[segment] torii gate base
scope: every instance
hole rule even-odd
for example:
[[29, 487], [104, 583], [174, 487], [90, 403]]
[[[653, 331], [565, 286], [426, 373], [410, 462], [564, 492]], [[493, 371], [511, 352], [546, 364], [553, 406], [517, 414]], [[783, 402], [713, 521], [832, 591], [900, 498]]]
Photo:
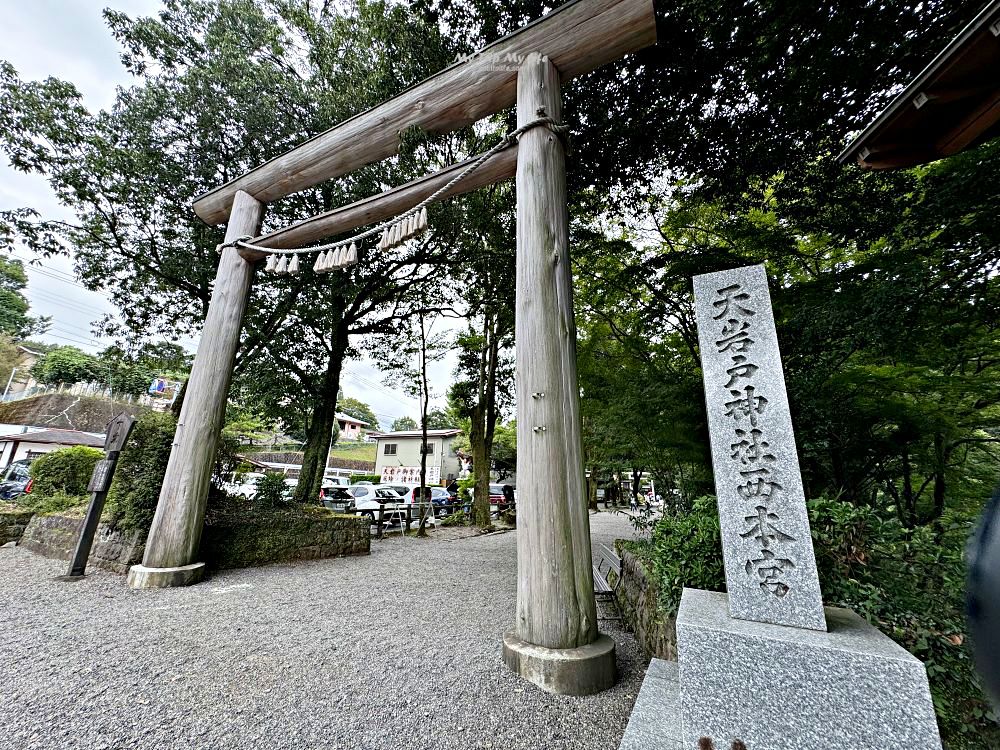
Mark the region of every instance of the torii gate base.
[[[570, 260], [568, 250], [568, 222], [564, 146], [553, 131], [537, 127], [521, 135], [516, 172], [517, 214], [516, 352], [518, 420], [517, 461], [521, 498], [518, 505], [518, 566], [516, 626], [503, 637], [504, 660], [512, 670], [547, 691], [575, 695], [592, 694], [611, 687], [616, 681], [615, 641], [598, 633], [593, 587], [590, 530], [583, 469]], [[546, 56], [529, 54], [520, 67], [517, 84], [517, 117], [519, 127], [543, 115], [561, 120], [560, 73]]]

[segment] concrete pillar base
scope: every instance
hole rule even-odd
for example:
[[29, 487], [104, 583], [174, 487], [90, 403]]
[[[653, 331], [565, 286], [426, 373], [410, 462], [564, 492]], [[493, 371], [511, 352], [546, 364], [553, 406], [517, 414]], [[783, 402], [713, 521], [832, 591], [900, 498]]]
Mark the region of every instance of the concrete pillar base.
[[610, 688], [615, 684], [617, 676], [616, 668], [615, 643], [610, 637], [602, 634], [591, 644], [577, 648], [553, 649], [531, 644], [518, 637], [513, 629], [504, 633], [503, 650], [504, 660], [510, 669], [547, 692], [578, 696], [594, 694]]
[[200, 562], [178, 567], [154, 568], [139, 565], [135, 565], [130, 568], [127, 578], [128, 587], [135, 589], [163, 588], [185, 586], [199, 582], [202, 578], [206, 564]]

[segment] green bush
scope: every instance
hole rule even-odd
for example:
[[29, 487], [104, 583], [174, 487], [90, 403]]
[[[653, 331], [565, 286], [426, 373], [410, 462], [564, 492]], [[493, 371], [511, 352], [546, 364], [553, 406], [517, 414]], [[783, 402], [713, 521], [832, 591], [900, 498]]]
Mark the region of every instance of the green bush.
[[72, 495], [61, 491], [57, 491], [47, 495], [39, 495], [33, 492], [20, 498], [18, 504], [19, 508], [32, 510], [39, 514], [47, 514], [60, 512], [76, 507], [81, 507], [89, 503], [89, 495]]
[[473, 501], [473, 495], [475, 484], [475, 477], [471, 473], [469, 476], [458, 481], [458, 493], [457, 493], [459, 501], [471, 504]]
[[360, 482], [366, 482], [381, 483], [381, 474], [355, 474], [350, 477], [351, 484], [356, 484]]
[[[809, 512], [824, 603], [853, 609], [926, 663], [940, 728], [949, 750], [980, 750], [1000, 746], [1000, 732], [974, 674], [965, 629], [963, 609], [965, 571], [962, 553], [971, 528], [970, 519], [946, 518], [940, 525], [911, 529], [902, 528], [895, 516], [883, 516], [872, 509], [839, 501], [822, 499], [809, 502]], [[657, 583], [660, 608], [667, 616], [675, 616], [683, 587], [725, 591], [725, 584], [718, 519], [714, 498], [706, 497], [696, 500], [691, 513], [664, 516], [655, 527], [650, 542], [628, 545], [646, 559]]]
[[286, 485], [284, 475], [277, 472], [267, 472], [256, 480], [256, 493], [253, 499], [254, 504], [266, 507], [277, 507], [287, 504], [286, 498], [288, 486]]
[[87, 487], [97, 461], [103, 457], [103, 450], [84, 446], [75, 446], [56, 450], [39, 457], [31, 463], [29, 472], [33, 481], [31, 494], [38, 496], [51, 496], [57, 493], [78, 496], [87, 494]]
[[173, 441], [176, 421], [171, 413], [148, 413], [140, 417], [133, 428], [127, 444], [121, 454], [109, 494], [104, 516], [111, 525], [124, 531], [148, 530], [154, 514]]
[[463, 526], [469, 524], [469, 517], [463, 510], [459, 510], [446, 516], [441, 521], [441, 525], [446, 527], [459, 526]]

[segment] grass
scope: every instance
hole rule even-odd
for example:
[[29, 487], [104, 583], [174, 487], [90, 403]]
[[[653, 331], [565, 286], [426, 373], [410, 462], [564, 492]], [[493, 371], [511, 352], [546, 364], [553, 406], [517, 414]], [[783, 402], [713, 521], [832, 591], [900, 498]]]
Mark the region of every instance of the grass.
[[377, 445], [373, 443], [369, 443], [349, 441], [338, 442], [331, 450], [330, 456], [340, 458], [370, 461], [374, 462], [376, 458], [376, 451]]

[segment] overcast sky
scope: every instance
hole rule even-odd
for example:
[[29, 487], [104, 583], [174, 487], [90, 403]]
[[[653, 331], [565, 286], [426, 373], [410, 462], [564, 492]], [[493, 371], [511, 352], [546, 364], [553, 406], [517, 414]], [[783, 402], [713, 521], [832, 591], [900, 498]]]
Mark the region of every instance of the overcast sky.
[[[135, 15], [150, 15], [160, 7], [160, 0], [9, 0], [4, 2], [3, 22], [0, 26], [0, 57], [13, 64], [22, 79], [40, 79], [51, 76], [73, 82], [82, 93], [85, 105], [92, 111], [109, 107], [114, 101], [116, 87], [135, 84], [120, 64], [118, 46], [105, 25], [100, 11], [106, 6]], [[28, 266], [29, 283], [26, 293], [33, 314], [52, 316], [50, 332], [37, 338], [50, 343], [74, 345], [93, 353], [112, 342], [95, 339], [90, 323], [115, 310], [106, 295], [84, 289], [74, 275], [71, 259], [63, 257], [43, 260], [40, 265]], [[418, 417], [418, 402], [385, 383], [382, 373], [369, 361], [348, 362], [341, 384], [346, 395], [368, 402], [379, 417], [383, 430], [389, 428], [392, 420], [403, 415]], [[66, 209], [58, 204], [44, 179], [15, 172], [4, 159], [0, 159], [0, 210], [31, 206], [47, 219], [73, 219]], [[443, 405], [443, 396], [451, 378], [455, 359], [452, 355], [431, 367], [433, 404]], [[14, 255], [28, 261], [31, 257], [23, 248]], [[197, 341], [181, 341], [193, 352]]]

